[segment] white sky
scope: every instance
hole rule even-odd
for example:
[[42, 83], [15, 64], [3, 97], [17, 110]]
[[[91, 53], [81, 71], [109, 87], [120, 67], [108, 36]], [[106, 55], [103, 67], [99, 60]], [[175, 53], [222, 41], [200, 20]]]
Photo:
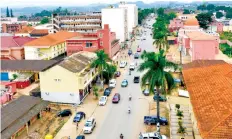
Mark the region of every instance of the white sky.
[[[81, 6], [90, 4], [103, 3], [109, 4], [110, 3], [116, 3], [122, 1], [124, 1], [122, 0], [0, 0], [0, 7], [4, 7], [5, 8], [7, 6], [12, 8], [15, 7], [24, 7], [41, 6], [76, 6]], [[141, 0], [138, 1], [143, 1], [145, 3], [150, 3], [156, 1], [180, 1], [185, 2], [198, 1], [202, 2], [203, 1], [208, 1], [206, 0]], [[137, 1], [139, 0], [124, 0], [125, 1]], [[226, 0], [228, 1], [232, 1], [232, 0]], [[216, 1], [216, 0], [211, 0], [212, 1]], [[221, 0], [217, 0], [218, 1], [220, 1]]]

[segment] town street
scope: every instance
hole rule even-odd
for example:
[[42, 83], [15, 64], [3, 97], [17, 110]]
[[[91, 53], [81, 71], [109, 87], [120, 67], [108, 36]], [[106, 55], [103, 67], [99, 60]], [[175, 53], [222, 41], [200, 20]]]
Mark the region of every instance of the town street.
[[[87, 139], [118, 139], [121, 133], [123, 134], [125, 138], [137, 138], [139, 134], [142, 130], [143, 120], [143, 116], [148, 114], [148, 101], [147, 103], [145, 99], [140, 99], [138, 98], [143, 98], [144, 96], [140, 87], [140, 84], [136, 84], [132, 82], [134, 77], [140, 75], [141, 77], [141, 73], [137, 72], [137, 68], [134, 72], [133, 70], [131, 75], [129, 75], [128, 68], [127, 66], [125, 73], [126, 74], [122, 74], [123, 78], [121, 79], [127, 79], [129, 83], [128, 87], [124, 88], [121, 88], [121, 82], [119, 81], [118, 80], [117, 85], [113, 92], [117, 92], [121, 94], [121, 101], [117, 104], [112, 104], [110, 97], [106, 106], [107, 108], [106, 112], [103, 114], [105, 118], [104, 119], [100, 121], [97, 118], [97, 126], [95, 130], [91, 135], [87, 135]], [[142, 52], [143, 50], [150, 51], [154, 51], [152, 36], [150, 35], [151, 31], [150, 29], [146, 29], [145, 28], [146, 32], [145, 34], [144, 30], [143, 28], [143, 33], [142, 37], [146, 36], [146, 40], [136, 40], [135, 44], [134, 44], [132, 49], [134, 54], [136, 52], [137, 46], [138, 45], [142, 48]], [[99, 115], [98, 111], [101, 111], [102, 107], [98, 107], [93, 115], [93, 116], [98, 115]], [[132, 101], [129, 101], [128, 97], [130, 92], [132, 96]], [[132, 107], [131, 108], [131, 114], [128, 114], [128, 106]], [[153, 21], [146, 22], [151, 25], [154, 23], [154, 19]], [[131, 57], [131, 61], [135, 62], [133, 55]], [[142, 61], [138, 60], [138, 63]], [[113, 95], [114, 93], [110, 94]]]

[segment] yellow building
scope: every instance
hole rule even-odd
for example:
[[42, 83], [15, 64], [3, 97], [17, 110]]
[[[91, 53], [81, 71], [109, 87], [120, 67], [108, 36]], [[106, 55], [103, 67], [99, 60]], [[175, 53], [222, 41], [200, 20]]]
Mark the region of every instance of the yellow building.
[[49, 60], [54, 58], [66, 52], [66, 42], [65, 44], [66, 39], [68, 39], [74, 37], [78, 35], [78, 33], [74, 32], [61, 31], [59, 32], [54, 34], [50, 34], [45, 36], [29, 42], [25, 44], [24, 43], [25, 59], [28, 60]]
[[90, 63], [96, 58], [96, 54], [91, 52], [88, 52], [82, 51], [77, 53], [76, 53], [68, 57], [63, 61], [56, 65], [46, 70], [47, 71], [40, 72], [40, 81], [41, 97], [45, 100], [53, 102], [67, 103], [71, 103], [80, 104], [82, 100], [83, 100], [90, 90], [92, 81], [95, 79], [98, 74], [96, 69], [94, 68], [90, 68]]

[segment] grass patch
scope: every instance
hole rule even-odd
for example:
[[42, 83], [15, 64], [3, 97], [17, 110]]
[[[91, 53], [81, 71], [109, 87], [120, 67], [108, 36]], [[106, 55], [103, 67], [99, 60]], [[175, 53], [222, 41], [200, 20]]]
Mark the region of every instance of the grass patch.
[[224, 54], [228, 55], [227, 56], [232, 58], [232, 46], [231, 48], [228, 44], [224, 43], [226, 44], [220, 44], [220, 48], [219, 46], [220, 49], [223, 53]]
[[232, 32], [224, 32], [220, 34], [220, 39], [224, 40], [228, 40], [232, 42]]

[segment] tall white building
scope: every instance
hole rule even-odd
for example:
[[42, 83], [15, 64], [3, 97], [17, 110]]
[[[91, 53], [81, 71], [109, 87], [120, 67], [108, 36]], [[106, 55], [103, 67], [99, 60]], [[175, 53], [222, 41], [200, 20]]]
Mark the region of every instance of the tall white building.
[[129, 37], [131, 32], [132, 33], [134, 26], [135, 28], [138, 24], [138, 6], [137, 8], [136, 4], [127, 4], [124, 2], [120, 2], [119, 7], [119, 8], [123, 8], [127, 9], [127, 19], [128, 29], [128, 33]]
[[128, 31], [127, 14], [127, 9], [125, 8], [120, 8], [108, 7], [110, 8], [105, 8], [101, 10], [102, 16], [102, 25], [107, 24], [109, 24], [111, 31], [116, 33], [116, 38], [121, 40], [120, 41], [120, 42], [124, 42], [127, 38], [128, 40]]

